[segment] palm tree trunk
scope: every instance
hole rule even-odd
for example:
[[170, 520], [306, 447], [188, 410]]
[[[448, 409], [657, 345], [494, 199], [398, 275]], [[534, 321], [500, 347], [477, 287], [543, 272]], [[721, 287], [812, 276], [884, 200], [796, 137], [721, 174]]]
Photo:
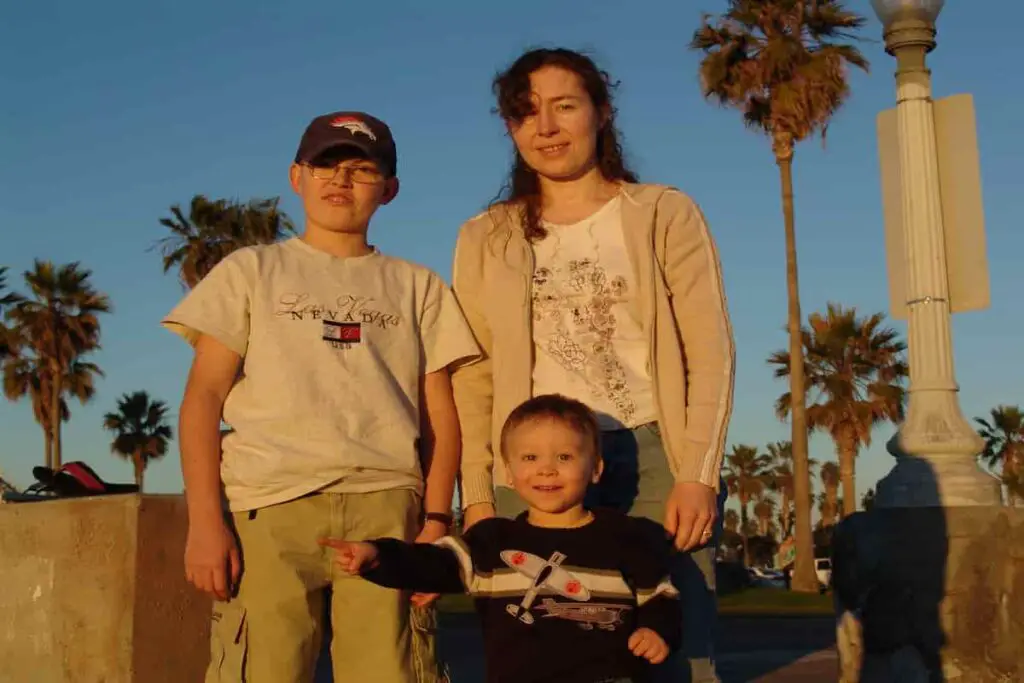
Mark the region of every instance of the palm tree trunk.
[[791, 523], [792, 511], [788, 495], [789, 494], [783, 493], [782, 498], [782, 528], [781, 532], [783, 540], [791, 534]]
[[740, 529], [743, 547], [744, 563], [745, 566], [750, 566], [750, 557], [748, 533], [748, 524], [749, 520], [748, 511], [748, 501], [741, 497], [741, 527]]
[[145, 463], [141, 453], [135, 453], [132, 458], [134, 473], [134, 477], [135, 483], [138, 487], [140, 494], [143, 490]]
[[1017, 453], [1018, 447], [1016, 444], [1005, 449], [1000, 475], [1002, 480], [1002, 485], [1006, 492], [1006, 503], [1008, 507], [1017, 507], [1021, 498], [1020, 494], [1021, 488], [1021, 456]]
[[842, 517], [845, 518], [855, 513], [857, 509], [855, 470], [855, 461], [858, 449], [848, 439], [844, 439], [844, 443], [838, 449], [838, 455], [840, 467], [840, 476], [843, 492], [843, 506]]
[[833, 526], [836, 522], [836, 516], [838, 505], [838, 491], [835, 485], [830, 485], [826, 491], [826, 498], [828, 502], [828, 519], [827, 526]]
[[773, 140], [773, 148], [780, 171], [784, 219], [788, 302], [788, 327], [790, 339], [791, 436], [793, 459], [795, 514], [795, 541], [796, 553], [791, 586], [792, 590], [802, 592], [816, 592], [819, 586], [814, 573], [814, 551], [811, 525], [809, 449], [806, 410], [806, 396], [798, 277], [792, 175], [793, 141], [789, 134], [777, 134]]
[[52, 429], [50, 424], [51, 406], [51, 396], [52, 386], [49, 380], [49, 369], [40, 369], [38, 394], [32, 396], [34, 418], [44, 432], [44, 465], [52, 469], [54, 465], [53, 458]]
[[51, 467], [55, 470], [60, 468], [62, 464], [61, 439], [62, 418], [60, 409], [61, 405], [63, 371], [59, 368], [55, 368], [52, 380], [52, 392], [50, 398], [50, 403], [51, 453]]
[[53, 454], [52, 431], [49, 427], [43, 426], [45, 446], [45, 465], [50, 468], [54, 468]]

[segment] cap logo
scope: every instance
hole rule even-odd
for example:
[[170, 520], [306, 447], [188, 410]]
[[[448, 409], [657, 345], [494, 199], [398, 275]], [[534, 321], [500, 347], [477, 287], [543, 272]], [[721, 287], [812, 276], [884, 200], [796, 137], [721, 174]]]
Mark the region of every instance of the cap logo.
[[344, 128], [354, 135], [358, 133], [366, 136], [372, 141], [377, 142], [377, 137], [365, 123], [356, 117], [346, 116], [334, 118], [329, 124], [335, 128]]

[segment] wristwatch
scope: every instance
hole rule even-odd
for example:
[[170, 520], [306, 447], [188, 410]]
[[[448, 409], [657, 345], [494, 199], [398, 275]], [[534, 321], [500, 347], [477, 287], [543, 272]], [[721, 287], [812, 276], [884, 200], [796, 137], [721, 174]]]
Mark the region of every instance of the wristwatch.
[[425, 516], [425, 521], [433, 521], [443, 523], [446, 529], [450, 529], [453, 523], [453, 518], [451, 514], [435, 512], [428, 512]]

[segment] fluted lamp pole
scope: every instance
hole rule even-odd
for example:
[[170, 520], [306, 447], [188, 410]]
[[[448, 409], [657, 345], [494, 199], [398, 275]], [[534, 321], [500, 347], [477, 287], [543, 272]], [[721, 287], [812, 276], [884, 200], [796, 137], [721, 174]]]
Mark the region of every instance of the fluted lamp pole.
[[872, 0], [872, 5], [884, 27], [886, 51], [897, 59], [897, 119], [905, 257], [910, 383], [906, 418], [890, 448], [897, 456], [897, 467], [879, 483], [876, 504], [882, 507], [920, 507], [1000, 504], [999, 484], [981, 470], [976, 459], [984, 444], [959, 407], [953, 360], [948, 277], [930, 71], [926, 68], [926, 55], [936, 47], [935, 22], [944, 4], [943, 0]]

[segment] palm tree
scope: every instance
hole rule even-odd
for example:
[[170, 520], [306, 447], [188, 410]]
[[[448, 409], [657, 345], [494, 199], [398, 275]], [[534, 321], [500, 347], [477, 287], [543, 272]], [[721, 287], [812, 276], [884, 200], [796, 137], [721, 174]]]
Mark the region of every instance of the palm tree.
[[990, 411], [989, 419], [974, 418], [979, 427], [978, 432], [985, 442], [985, 448], [979, 457], [988, 466], [991, 471], [999, 476], [1007, 487], [1011, 505], [1015, 505], [1017, 499], [1024, 498], [1024, 413], [1019, 406], [1000, 405]]
[[[779, 520], [782, 538], [787, 538], [792, 532], [793, 504], [795, 492], [794, 487], [792, 443], [787, 440], [768, 444], [767, 449], [771, 464], [769, 487], [780, 495], [779, 510]], [[817, 461], [812, 458], [808, 460], [810, 468], [817, 465]]]
[[[828, 526], [826, 523], [826, 516], [829, 511], [829, 505], [828, 500], [824, 491], [821, 491], [815, 498], [819, 515], [819, 520], [815, 526], [815, 530]], [[832, 522], [834, 525], [834, 516]]]
[[[870, 446], [873, 428], [883, 422], [899, 423], [903, 416], [905, 390], [902, 384], [909, 371], [904, 356], [906, 347], [895, 330], [883, 326], [884, 314], [879, 313], [866, 317], [858, 317], [856, 309], [829, 303], [825, 315], [814, 313], [809, 318], [809, 326], [802, 331], [804, 368], [808, 388], [814, 393], [814, 402], [807, 409], [808, 428], [827, 431], [835, 444], [843, 484], [844, 517], [856, 512], [855, 477], [855, 459], [861, 448]], [[791, 368], [789, 351], [777, 351], [770, 356], [769, 363], [776, 366], [775, 377], [788, 377]], [[784, 420], [792, 410], [788, 391], [776, 401], [776, 414]]]
[[133, 465], [135, 482], [142, 491], [145, 470], [151, 460], [161, 458], [166, 454], [169, 441], [173, 438], [172, 428], [167, 424], [167, 406], [163, 401], [152, 400], [144, 390], [121, 396], [117, 403], [117, 412], [107, 413], [104, 417], [104, 428], [115, 435], [111, 445], [111, 452], [131, 461]]
[[273, 243], [294, 232], [294, 225], [285, 213], [278, 209], [279, 198], [254, 199], [244, 204], [223, 199], [211, 200], [202, 195], [195, 195], [191, 201], [187, 218], [178, 204], [171, 206], [171, 218], [161, 218], [159, 223], [171, 231], [170, 235], [158, 241], [156, 245], [162, 253], [164, 273], [177, 268], [181, 283], [190, 290], [231, 252], [246, 246]]
[[[792, 165], [795, 144], [819, 133], [824, 140], [830, 120], [849, 96], [848, 69], [850, 65], [867, 71], [868, 62], [855, 46], [837, 41], [852, 39], [865, 20], [857, 14], [846, 10], [841, 0], [728, 0], [728, 11], [713, 20], [706, 15], [691, 42], [691, 48], [705, 53], [699, 69], [704, 98], [741, 111], [745, 125], [769, 136], [780, 173], [786, 245], [789, 347], [792, 358], [799, 359], [801, 347], [801, 322], [793, 198]], [[795, 590], [810, 592], [818, 590], [813, 567], [813, 542], [811, 528], [809, 455], [803, 365], [794, 361], [790, 376], [792, 442], [794, 447], [795, 531], [796, 558], [792, 585]]]
[[776, 499], [767, 491], [762, 491], [754, 501], [753, 511], [758, 524], [758, 535], [764, 537], [769, 537], [772, 525], [772, 520], [776, 507]]
[[7, 267], [0, 267], [0, 362], [10, 354], [11, 350], [11, 346], [10, 331], [5, 324], [3, 315], [6, 310], [14, 305], [20, 300], [20, 296], [13, 292], [7, 291], [6, 277]]
[[[91, 283], [91, 272], [76, 262], [59, 266], [47, 261], [36, 260], [33, 269], [24, 273], [29, 296], [19, 296], [19, 301], [6, 313], [13, 354], [4, 361], [5, 391], [10, 396], [38, 395], [41, 406], [38, 410], [48, 414], [41, 424], [48, 435], [46, 460], [49, 467], [58, 468], [62, 460], [61, 425], [69, 416], [65, 396], [72, 395], [84, 402], [92, 395], [92, 375], [100, 374], [97, 367], [85, 360], [86, 355], [99, 348], [100, 328], [99, 315], [112, 310], [108, 297], [95, 289]], [[32, 379], [25, 385], [16, 377], [28, 372]]]
[[841, 479], [839, 466], [834, 462], [830, 461], [823, 464], [820, 469], [820, 478], [824, 489], [821, 495], [819, 509], [821, 516], [821, 523], [822, 527], [834, 526], [836, 522], [836, 517], [839, 509], [838, 494]]
[[[3, 366], [3, 393], [10, 401], [17, 401], [27, 396], [31, 401], [34, 419], [43, 428], [47, 463], [52, 468], [53, 430], [48, 403], [52, 385], [49, 381], [49, 369], [44, 359], [33, 353], [28, 346], [16, 347], [17, 351]], [[101, 369], [93, 363], [76, 358], [66, 371], [62, 382], [63, 393], [60, 397], [60, 417], [62, 424], [70, 419], [70, 410], [67, 399], [75, 397], [83, 406], [92, 399], [95, 393], [94, 377], [103, 376]]]
[[749, 517], [749, 503], [760, 495], [766, 487], [768, 478], [767, 469], [770, 463], [768, 456], [759, 453], [757, 447], [746, 445], [736, 445], [727, 456], [723, 475], [730, 494], [738, 496], [740, 504], [741, 530], [743, 537], [745, 562], [750, 562], [748, 541]]
[[738, 533], [741, 521], [739, 514], [736, 510], [731, 508], [727, 510], [726, 509], [723, 520], [723, 526], [725, 530], [734, 533]]

